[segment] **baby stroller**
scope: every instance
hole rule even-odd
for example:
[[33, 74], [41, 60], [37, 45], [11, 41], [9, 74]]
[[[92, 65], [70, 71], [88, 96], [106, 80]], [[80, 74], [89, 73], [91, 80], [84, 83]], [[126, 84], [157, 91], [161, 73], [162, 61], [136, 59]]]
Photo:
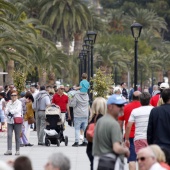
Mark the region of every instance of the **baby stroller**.
[[68, 136], [63, 137], [65, 136], [63, 135], [64, 127], [64, 126], [62, 122], [61, 116], [61, 112], [60, 107], [54, 104], [53, 104], [49, 107], [47, 107], [45, 112], [46, 114], [46, 129], [44, 130], [45, 132], [45, 144], [46, 146], [50, 146], [52, 144], [57, 145], [59, 147], [61, 142], [65, 142], [65, 146], [69, 145], [68, 144]]

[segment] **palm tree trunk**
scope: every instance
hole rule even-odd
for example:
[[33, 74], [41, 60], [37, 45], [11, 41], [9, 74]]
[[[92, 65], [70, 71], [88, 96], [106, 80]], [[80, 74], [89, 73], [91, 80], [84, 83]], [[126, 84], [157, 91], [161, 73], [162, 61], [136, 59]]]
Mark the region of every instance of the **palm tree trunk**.
[[[0, 85], [3, 85], [4, 81], [3, 83], [3, 76], [5, 75], [0, 75]], [[3, 72], [3, 69], [1, 65], [0, 70], [0, 72]]]
[[79, 53], [82, 48], [83, 40], [83, 33], [75, 33], [74, 36], [75, 43], [74, 48], [74, 53], [77, 54]]
[[46, 71], [42, 70], [38, 70], [39, 74], [39, 82], [40, 86], [45, 85], [46, 85], [46, 79], [47, 75]]
[[64, 38], [63, 36], [63, 50], [65, 54], [69, 54], [70, 48], [70, 42], [69, 38]]
[[54, 72], [50, 72], [48, 78], [48, 85], [54, 85], [56, 81], [55, 74]]
[[9, 60], [7, 64], [7, 70], [8, 74], [6, 75], [6, 79], [4, 80], [6, 80], [5, 84], [9, 84], [7, 85], [12, 84], [13, 84], [13, 80], [14, 66], [14, 61], [13, 60]]

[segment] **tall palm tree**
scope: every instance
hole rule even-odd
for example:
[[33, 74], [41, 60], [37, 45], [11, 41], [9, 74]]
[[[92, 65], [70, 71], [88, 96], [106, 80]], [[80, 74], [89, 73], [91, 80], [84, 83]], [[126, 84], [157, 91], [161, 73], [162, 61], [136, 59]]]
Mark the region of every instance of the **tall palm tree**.
[[58, 40], [62, 39], [63, 46], [64, 48], [64, 52], [69, 53], [69, 49], [70, 39], [71, 41], [74, 36], [76, 46], [78, 45], [77, 41], [79, 41], [82, 39], [82, 35], [83, 31], [88, 30], [91, 24], [91, 15], [89, 10], [87, 6], [80, 0], [49, 0], [42, 0], [41, 5], [40, 18], [42, 21], [44, 23], [51, 26], [53, 29], [55, 33], [55, 35]]

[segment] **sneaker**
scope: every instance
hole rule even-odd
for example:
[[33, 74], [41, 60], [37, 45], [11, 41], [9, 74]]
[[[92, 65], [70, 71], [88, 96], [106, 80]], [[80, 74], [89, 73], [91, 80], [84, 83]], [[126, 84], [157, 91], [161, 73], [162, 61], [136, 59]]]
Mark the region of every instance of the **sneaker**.
[[8, 150], [8, 151], [3, 154], [5, 155], [12, 155], [12, 151], [10, 150]]
[[71, 146], [74, 147], [78, 147], [79, 146], [78, 142], [76, 142]]
[[78, 146], [87, 146], [87, 144], [88, 143], [84, 142], [83, 143]]
[[84, 138], [83, 135], [80, 135], [80, 140], [82, 140], [83, 142]]
[[20, 152], [18, 151], [17, 150], [15, 154], [16, 156], [20, 155]]

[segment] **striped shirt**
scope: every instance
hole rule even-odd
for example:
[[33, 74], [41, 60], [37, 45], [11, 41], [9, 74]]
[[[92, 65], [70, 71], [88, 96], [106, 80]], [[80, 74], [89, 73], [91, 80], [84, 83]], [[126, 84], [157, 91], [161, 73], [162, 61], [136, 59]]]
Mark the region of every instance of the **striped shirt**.
[[134, 141], [137, 140], [143, 139], [147, 139], [147, 129], [149, 117], [151, 111], [153, 107], [154, 106], [142, 106], [138, 108], [132, 110], [129, 120], [129, 122], [134, 122], [135, 124], [135, 136]]

